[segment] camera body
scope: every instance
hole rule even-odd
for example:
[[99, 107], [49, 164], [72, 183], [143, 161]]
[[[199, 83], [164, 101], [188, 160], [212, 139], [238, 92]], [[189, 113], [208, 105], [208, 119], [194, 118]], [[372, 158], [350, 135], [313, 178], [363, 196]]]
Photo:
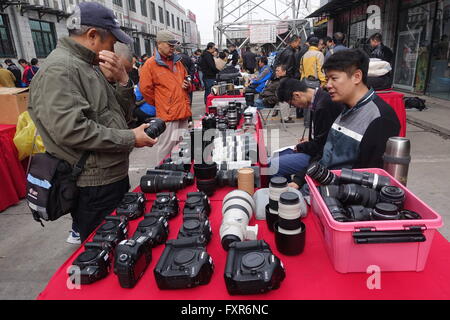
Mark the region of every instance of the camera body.
[[195, 237], [201, 237], [204, 239], [205, 245], [209, 243], [211, 239], [212, 235], [212, 229], [210, 223], [208, 219], [190, 218], [188, 217], [184, 219], [183, 224], [180, 230], [178, 235], [178, 239], [188, 238]]
[[128, 220], [134, 220], [142, 216], [144, 212], [146, 199], [144, 193], [126, 193], [121, 203], [116, 210], [117, 216], [124, 216], [128, 218]]
[[265, 293], [271, 290], [278, 289], [285, 277], [285, 271], [282, 263], [279, 258], [273, 254], [268, 244], [262, 240], [257, 241], [235, 242], [230, 245], [225, 270], [225, 281], [227, 289], [230, 295], [245, 295]]
[[167, 220], [164, 216], [159, 216], [151, 214], [145, 216], [144, 220], [140, 222], [132, 238], [134, 241], [141, 237], [146, 237], [150, 239], [152, 249], [158, 245], [163, 244], [167, 241], [169, 233], [169, 226]]
[[203, 192], [191, 192], [193, 193], [188, 193], [183, 212], [184, 219], [191, 217], [199, 217], [204, 216], [205, 218], [209, 216], [211, 212], [211, 206], [210, 201], [207, 195]]
[[98, 242], [100, 243], [105, 242], [109, 244], [114, 249], [117, 245], [117, 244], [128, 237], [128, 219], [124, 216], [119, 217], [115, 216], [107, 216], [105, 219], [105, 223], [99, 227], [93, 239], [93, 242]]
[[124, 240], [117, 246], [116, 251], [114, 269], [114, 273], [118, 276], [119, 282], [122, 288], [134, 288], [138, 281], [141, 277], [150, 263], [152, 258], [151, 251], [151, 240], [149, 237], [141, 236], [134, 240]]
[[205, 249], [203, 240], [197, 237], [174, 240], [169, 240], [166, 244], [165, 249], [154, 270], [154, 275], [157, 284], [160, 290], [175, 289], [179, 289], [192, 288], [201, 285], [205, 285], [209, 283], [213, 273], [214, 267], [212, 259]]
[[171, 192], [167, 193], [161, 193], [157, 194], [157, 197], [152, 206], [151, 213], [155, 213], [159, 214], [163, 216], [168, 220], [176, 217], [179, 213], [179, 203], [175, 193]]
[[[77, 257], [73, 263], [73, 266], [79, 268], [80, 283], [83, 285], [94, 283], [104, 278], [109, 274], [112, 256], [112, 247], [105, 243], [98, 243], [92, 242], [85, 245], [86, 250]], [[71, 268], [68, 273], [68, 274], [74, 284], [78, 275], [78, 271]]]

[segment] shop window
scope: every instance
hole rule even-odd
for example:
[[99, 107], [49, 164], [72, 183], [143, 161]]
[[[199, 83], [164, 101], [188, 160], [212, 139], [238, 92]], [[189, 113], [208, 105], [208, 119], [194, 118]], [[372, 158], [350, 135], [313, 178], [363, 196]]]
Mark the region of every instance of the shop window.
[[9, 22], [8, 15], [4, 14], [0, 14], [0, 57], [15, 57], [16, 55], [12, 38]]
[[136, 56], [141, 56], [141, 54], [140, 39], [138, 37], [134, 37], [133, 40], [134, 40], [133, 42], [134, 54], [138, 55]]
[[47, 57], [50, 53], [56, 46], [56, 34], [54, 28], [54, 24], [49, 22], [29, 19], [29, 22], [31, 30], [32, 36], [37, 58], [43, 58]]
[[450, 0], [438, 1], [437, 16], [435, 26], [434, 37], [431, 55], [430, 73], [429, 82], [427, 88], [427, 94], [437, 97], [450, 100], [450, 47], [449, 43], [450, 31]]

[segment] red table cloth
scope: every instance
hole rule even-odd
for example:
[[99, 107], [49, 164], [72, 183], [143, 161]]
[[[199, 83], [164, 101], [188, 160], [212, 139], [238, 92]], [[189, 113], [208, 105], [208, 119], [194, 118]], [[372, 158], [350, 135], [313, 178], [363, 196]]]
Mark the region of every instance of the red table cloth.
[[25, 173], [21, 163], [19, 162], [18, 157], [17, 150], [14, 144], [13, 140], [17, 126], [11, 125], [0, 125], [0, 182], [1, 186], [0, 199], [0, 212], [17, 203], [26, 196], [26, 186]]
[[[165, 247], [160, 245], [152, 251], [153, 260], [134, 289], [121, 289], [116, 275], [112, 272], [104, 279], [92, 285], [82, 285], [80, 289], [69, 290], [67, 286], [67, 271], [73, 261], [84, 249], [80, 248], [58, 270], [42, 293], [37, 298], [41, 300], [92, 299], [119, 300], [233, 300], [296, 300], [319, 299], [368, 299], [372, 300], [383, 299], [450, 299], [450, 275], [448, 271], [450, 264], [450, 244], [437, 231], [429, 256], [427, 266], [424, 272], [399, 272], [381, 273], [380, 290], [369, 290], [367, 284], [370, 274], [340, 274], [335, 271], [327, 255], [320, 229], [316, 224], [314, 215], [310, 212], [304, 221], [306, 225], [306, 244], [304, 252], [300, 256], [288, 257], [280, 254], [275, 245], [274, 234], [269, 231], [265, 221], [257, 221], [260, 230], [258, 238], [263, 239], [269, 244], [272, 250], [282, 261], [286, 270], [286, 277], [280, 288], [263, 295], [241, 296], [230, 296], [227, 291], [223, 277], [227, 254], [221, 247], [219, 230], [222, 219], [221, 209], [222, 205], [221, 201], [211, 201], [212, 211], [210, 217], [213, 233], [211, 241], [207, 247], [207, 251], [212, 257], [215, 268], [210, 284], [191, 289], [166, 291], [158, 289], [153, 273], [154, 269]], [[169, 239], [175, 239], [182, 224], [182, 213], [169, 222], [170, 232]], [[130, 223], [129, 233], [133, 234], [140, 220]], [[147, 202], [147, 211], [151, 206], [152, 202]], [[184, 205], [180, 203], [181, 210]], [[228, 188], [224, 193], [232, 189]]]
[[244, 94], [238, 95], [228, 95], [218, 96], [211, 94], [207, 97], [206, 110], [207, 113], [209, 109], [208, 108], [212, 105], [212, 101], [216, 99], [231, 99], [244, 98]]
[[407, 127], [406, 118], [407, 120], [405, 105], [403, 98], [404, 98], [404, 94], [398, 92], [388, 91], [377, 91], [377, 95], [392, 107], [395, 111], [398, 117], [401, 126], [400, 137], [406, 137], [406, 133]]

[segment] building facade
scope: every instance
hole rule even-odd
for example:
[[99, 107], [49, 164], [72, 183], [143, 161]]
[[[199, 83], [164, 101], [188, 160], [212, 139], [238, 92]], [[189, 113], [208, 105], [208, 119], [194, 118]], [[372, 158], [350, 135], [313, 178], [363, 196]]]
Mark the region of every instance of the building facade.
[[[33, 58], [44, 59], [54, 49], [59, 38], [67, 36], [66, 20], [74, 5], [79, 4], [80, 0], [0, 0], [0, 57], [1, 61], [8, 58], [14, 61], [23, 58], [29, 61]], [[156, 45], [156, 35], [159, 30], [170, 30], [189, 52], [200, 46], [198, 30], [196, 19], [192, 19], [192, 12], [190, 17], [184, 8], [178, 4], [177, 0], [95, 0], [113, 10], [123, 30], [129, 34], [134, 40], [132, 47], [133, 52], [139, 56], [144, 54], [153, 55]]]
[[316, 25], [323, 21], [321, 25], [326, 24], [326, 32], [328, 36], [339, 31], [347, 34], [347, 46], [368, 49], [368, 39], [373, 33], [380, 32], [383, 36], [383, 42], [392, 49], [395, 55], [394, 70], [394, 87], [403, 90], [450, 100], [450, 48], [449, 44], [450, 28], [450, 0], [404, 0], [400, 1], [384, 0], [369, 0], [356, 2], [347, 0], [331, 0], [309, 16], [315, 18]]

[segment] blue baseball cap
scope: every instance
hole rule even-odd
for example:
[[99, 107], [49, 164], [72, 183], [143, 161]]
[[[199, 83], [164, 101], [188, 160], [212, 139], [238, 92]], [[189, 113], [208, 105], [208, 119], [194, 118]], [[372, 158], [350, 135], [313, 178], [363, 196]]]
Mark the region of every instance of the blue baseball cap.
[[[83, 2], [78, 5], [76, 9], [73, 17], [69, 17], [68, 21], [71, 21], [72, 25], [76, 24], [88, 26], [97, 27], [110, 31], [114, 35], [118, 41], [122, 43], [129, 44], [133, 42], [133, 39], [123, 31], [121, 30], [120, 25], [114, 14], [112, 10], [105, 7], [99, 3], [95, 2]], [[79, 22], [72, 20], [77, 18], [79, 14]]]

